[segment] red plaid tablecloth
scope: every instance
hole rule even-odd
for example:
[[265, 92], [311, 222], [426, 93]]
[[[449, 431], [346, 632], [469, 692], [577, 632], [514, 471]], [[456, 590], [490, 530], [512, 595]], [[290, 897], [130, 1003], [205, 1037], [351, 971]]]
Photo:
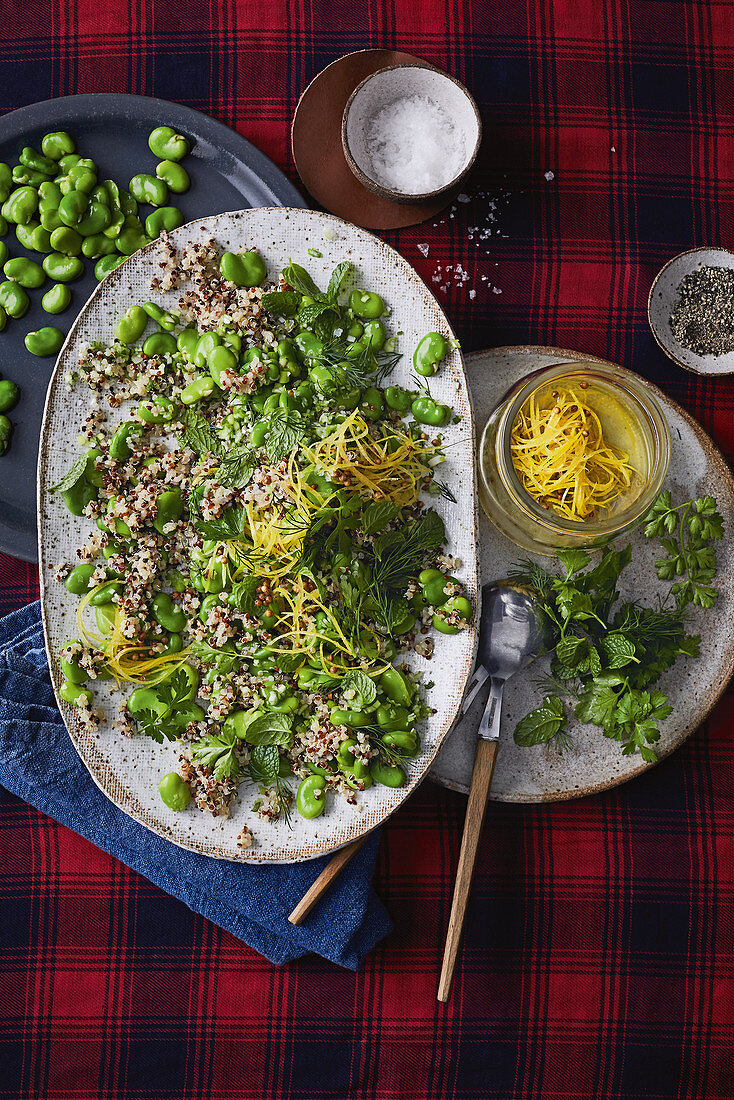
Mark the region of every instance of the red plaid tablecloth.
[[[437, 1006], [435, 991], [466, 799], [426, 783], [385, 829], [376, 885], [395, 922], [395, 931], [356, 976], [312, 959], [279, 970], [88, 843], [5, 793], [0, 808], [0, 1097], [78, 1100], [113, 1098], [440, 1100], [447, 1098], [636, 1098], [732, 1100], [734, 1020], [734, 757], [731, 694], [685, 747], [643, 778], [607, 794], [566, 805], [489, 808], [458, 979], [448, 1008]], [[187, 5], [165, 0], [146, 5], [5, 0], [0, 28], [0, 110], [73, 92], [128, 91], [179, 100], [233, 125], [296, 178], [289, 152], [289, 123], [299, 95], [312, 76], [341, 54], [363, 47], [395, 47], [417, 53], [465, 80], [480, 103], [485, 129], [480, 162], [456, 207], [423, 226], [386, 235], [437, 292], [468, 350], [499, 344], [538, 343], [577, 348], [614, 359], [657, 381], [695, 415], [725, 450], [734, 451], [733, 384], [683, 373], [662, 356], [646, 327], [646, 297], [653, 275], [666, 259], [692, 244], [730, 243], [734, 200], [734, 9], [730, 3], [560, 0], [440, 3], [428, 0], [353, 5], [250, 0]], [[8, 610], [37, 595], [35, 569], [0, 557], [0, 606]]]

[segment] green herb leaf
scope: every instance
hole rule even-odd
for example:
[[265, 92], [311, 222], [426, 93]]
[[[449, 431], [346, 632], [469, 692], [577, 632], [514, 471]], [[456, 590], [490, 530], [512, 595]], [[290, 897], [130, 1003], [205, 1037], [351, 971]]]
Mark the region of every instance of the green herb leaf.
[[190, 644], [191, 654], [203, 664], [213, 667], [224, 674], [234, 672], [242, 663], [242, 658], [239, 654], [217, 649], [202, 641], [195, 641]]
[[566, 580], [574, 576], [588, 565], [590, 561], [589, 554], [583, 550], [574, 549], [572, 550], [559, 551], [557, 556], [566, 569]]
[[610, 669], [623, 667], [634, 661], [639, 662], [635, 655], [635, 646], [631, 640], [620, 633], [609, 633], [601, 640], [601, 645], [607, 658], [607, 664]]
[[232, 586], [229, 599], [229, 603], [243, 613], [251, 615], [255, 614], [255, 601], [258, 588], [262, 582], [260, 578], [253, 576], [247, 576]]
[[223, 446], [221, 441], [214, 433], [208, 421], [191, 407], [183, 407], [176, 416], [183, 428], [182, 436], [184, 445], [188, 447], [200, 457], [210, 454], [218, 457], [223, 455]]
[[84, 476], [86, 470], [88, 458], [86, 454], [81, 454], [75, 460], [72, 466], [57, 484], [51, 487], [50, 492], [64, 492], [73, 489]]
[[286, 458], [303, 443], [306, 435], [306, 429], [300, 413], [294, 410], [292, 411], [278, 408], [269, 417], [269, 432], [266, 444], [266, 452], [270, 462], [276, 464]]
[[280, 761], [278, 749], [275, 745], [268, 745], [262, 744], [254, 747], [252, 751], [248, 767], [249, 775], [253, 782], [267, 786], [275, 782], [279, 775], [279, 765]]
[[292, 717], [282, 714], [268, 713], [250, 723], [245, 732], [245, 740], [254, 745], [279, 745], [289, 747], [293, 744]]
[[157, 693], [162, 700], [167, 703], [172, 708], [185, 701], [190, 689], [190, 684], [188, 676], [185, 671], [183, 665], [174, 671], [165, 681], [157, 685]]
[[282, 276], [286, 283], [301, 295], [309, 296], [317, 302], [322, 302], [326, 301], [326, 296], [320, 291], [307, 271], [300, 265], [292, 261], [282, 270]]
[[256, 451], [248, 447], [235, 447], [220, 462], [216, 476], [221, 485], [234, 489], [241, 489], [250, 483], [254, 472], [258, 465], [258, 457]]
[[271, 313], [284, 317], [294, 317], [298, 311], [302, 298], [302, 294], [292, 291], [278, 291], [264, 294], [260, 300], [262, 308], [267, 312]]
[[550, 741], [566, 728], [566, 718], [562, 702], [557, 696], [547, 695], [544, 699], [542, 706], [532, 711], [519, 722], [514, 731], [514, 740], [520, 747], [529, 747]]
[[367, 706], [375, 701], [377, 697], [377, 692], [376, 687], [372, 679], [361, 670], [355, 669], [349, 671], [344, 677], [342, 681], [342, 690], [345, 691], [351, 689], [357, 692], [361, 699], [363, 705]]
[[223, 732], [208, 735], [193, 746], [191, 752], [192, 757], [207, 767], [213, 769], [213, 777], [217, 781], [227, 778], [237, 778], [240, 772], [239, 762], [235, 753], [237, 739], [235, 735]]
[[222, 541], [243, 540], [247, 537], [249, 530], [246, 511], [242, 508], [228, 507], [219, 518], [210, 520], [198, 519], [194, 520], [194, 527], [207, 538]]
[[375, 534], [387, 526], [398, 514], [400, 510], [399, 506], [391, 501], [374, 501], [365, 508], [360, 519], [360, 525], [367, 534]]
[[326, 295], [330, 302], [336, 303], [344, 283], [353, 270], [353, 265], [348, 261], [342, 261], [336, 266], [331, 275]]

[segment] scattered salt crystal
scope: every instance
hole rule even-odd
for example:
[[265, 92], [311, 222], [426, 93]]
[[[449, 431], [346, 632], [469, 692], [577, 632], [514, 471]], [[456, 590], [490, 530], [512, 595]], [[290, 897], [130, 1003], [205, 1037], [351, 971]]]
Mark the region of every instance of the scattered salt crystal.
[[554, 172], [549, 170], [544, 173], [544, 176], [546, 180], [550, 182], [554, 179]]
[[493, 293], [498, 294], [498, 295], [502, 294], [502, 290], [499, 288], [493, 285], [492, 289]]
[[474, 289], [470, 289], [469, 294], [469, 296], [470, 300], [474, 300], [476, 297], [476, 290]]
[[425, 256], [428, 256], [430, 247], [428, 244], [422, 243], [418, 243], [417, 246], [418, 250]]
[[462, 193], [457, 196], [457, 201], [461, 203], [468, 203], [471, 201], [469, 196], [463, 193]]
[[428, 96], [410, 95], [381, 108], [366, 127], [366, 143], [376, 181], [382, 185], [406, 194], [414, 194], [433, 191], [444, 187], [459, 174], [466, 161], [465, 137], [443, 107]]
[[610, 151], [614, 153], [616, 153], [616, 149], [613, 145], [611, 148], [610, 146]]

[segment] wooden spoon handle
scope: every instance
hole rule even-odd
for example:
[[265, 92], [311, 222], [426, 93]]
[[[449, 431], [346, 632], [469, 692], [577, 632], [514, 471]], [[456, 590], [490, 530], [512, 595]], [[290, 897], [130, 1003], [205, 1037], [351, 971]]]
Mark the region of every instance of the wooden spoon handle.
[[314, 907], [333, 884], [342, 871], [365, 842], [370, 834], [366, 832], [362, 837], [337, 851], [330, 861], [288, 917], [289, 922], [296, 926], [301, 924]]
[[460, 853], [451, 911], [437, 996], [440, 1002], [447, 1002], [449, 998], [464, 924], [476, 857], [498, 748], [498, 741], [479, 738], [477, 746]]

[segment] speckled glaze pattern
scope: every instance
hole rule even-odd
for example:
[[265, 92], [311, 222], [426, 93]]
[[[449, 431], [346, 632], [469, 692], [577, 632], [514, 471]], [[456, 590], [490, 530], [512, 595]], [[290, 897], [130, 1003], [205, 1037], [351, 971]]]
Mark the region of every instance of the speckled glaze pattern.
[[734, 373], [734, 351], [717, 356], [697, 354], [681, 345], [674, 337], [670, 327], [669, 319], [672, 311], [679, 299], [678, 289], [685, 276], [703, 267], [722, 267], [734, 269], [734, 252], [724, 248], [699, 247], [680, 254], [668, 262], [657, 275], [648, 296], [648, 319], [654, 337], [661, 348], [671, 359], [686, 370], [702, 374], [723, 375]]
[[[375, 785], [361, 796], [358, 808], [332, 796], [324, 816], [309, 822], [294, 814], [292, 830], [283, 822], [268, 825], [250, 810], [257, 788], [245, 785], [229, 819], [215, 818], [192, 809], [177, 814], [163, 806], [157, 791], [158, 778], [175, 767], [178, 749], [142, 738], [126, 739], [113, 731], [111, 721], [124, 693], [100, 684], [96, 700], [108, 716], [94, 735], [83, 730], [72, 707], [58, 699], [71, 738], [94, 780], [117, 806], [155, 832], [181, 846], [218, 858], [256, 862], [292, 862], [312, 858], [344, 845], [376, 827], [399, 806], [424, 777], [457, 712], [473, 660], [477, 637], [474, 628], [453, 637], [437, 635], [433, 660], [412, 656], [410, 662], [436, 684], [426, 695], [436, 714], [425, 724], [422, 755], [412, 762], [408, 784], [400, 790]], [[164, 294], [149, 291], [150, 279], [157, 273], [161, 250], [155, 241], [110, 275], [95, 291], [74, 325], [61, 352], [49, 386], [42, 430], [38, 470], [39, 540], [42, 609], [53, 684], [58, 697], [61, 677], [57, 653], [65, 641], [78, 635], [74, 618], [78, 599], [53, 579], [53, 564], [76, 560], [75, 551], [94, 529], [90, 521], [73, 517], [48, 489], [60, 479], [78, 453], [77, 432], [87, 412], [89, 393], [82, 385], [69, 392], [63, 378], [75, 365], [84, 345], [95, 339], [112, 340], [117, 319], [132, 303], [150, 299], [175, 310], [180, 291]], [[454, 335], [438, 303], [410, 265], [391, 248], [367, 232], [328, 215], [297, 209], [257, 209], [234, 212], [186, 224], [171, 236], [178, 249], [213, 236], [224, 250], [259, 248], [273, 277], [291, 259], [306, 265], [318, 283], [325, 286], [335, 263], [347, 259], [354, 264], [359, 282], [381, 294], [390, 310], [404, 356], [395, 371], [394, 380], [408, 384], [414, 347], [427, 330]], [[472, 596], [477, 593], [476, 488], [473, 472], [473, 422], [463, 361], [458, 351], [452, 352], [431, 384], [435, 398], [452, 404], [463, 420], [446, 430], [449, 458], [441, 473], [459, 501], [456, 505], [440, 503], [448, 534], [448, 550], [464, 562], [459, 574]], [[255, 835], [255, 846], [244, 852], [237, 847], [236, 837], [246, 823]], [[125, 405], [110, 416], [112, 423], [125, 419]], [[322, 252], [322, 258], [309, 257], [308, 248]], [[333, 241], [324, 237], [324, 229], [335, 234]]]
[[[659, 686], [668, 696], [674, 711], [663, 724], [656, 750], [660, 759], [675, 751], [704, 720], [721, 695], [734, 671], [734, 551], [731, 534], [734, 529], [734, 481], [724, 458], [700, 426], [657, 387], [651, 386], [667, 417], [671, 432], [671, 460], [666, 485], [678, 502], [708, 493], [716, 498], [724, 520], [725, 536], [717, 546], [719, 568], [715, 583], [721, 592], [714, 611], [692, 610], [689, 629], [701, 635], [701, 656], [696, 659], [682, 659], [660, 679]], [[583, 725], [570, 718], [573, 746], [561, 756], [550, 745], [524, 749], [515, 744], [511, 734], [518, 720], [541, 702], [543, 691], [533, 681], [548, 668], [548, 657], [508, 682], [504, 693], [501, 743], [489, 797], [500, 802], [540, 802], [573, 799], [611, 788], [651, 768], [637, 756], [623, 757], [618, 743], [605, 739], [597, 727]], [[467, 355], [466, 361], [479, 436], [489, 415], [510, 386], [536, 368], [556, 363], [585, 361], [604, 362], [595, 357], [563, 349], [539, 347], [507, 347]], [[450, 789], [469, 791], [480, 711], [475, 705], [444, 743], [431, 770], [431, 777]], [[630, 538], [634, 557], [620, 579], [621, 597], [651, 603], [669, 587], [656, 579], [654, 561], [660, 554], [660, 545], [637, 532]], [[500, 533], [483, 513], [479, 513], [480, 583], [502, 578], [512, 564], [528, 555]]]

